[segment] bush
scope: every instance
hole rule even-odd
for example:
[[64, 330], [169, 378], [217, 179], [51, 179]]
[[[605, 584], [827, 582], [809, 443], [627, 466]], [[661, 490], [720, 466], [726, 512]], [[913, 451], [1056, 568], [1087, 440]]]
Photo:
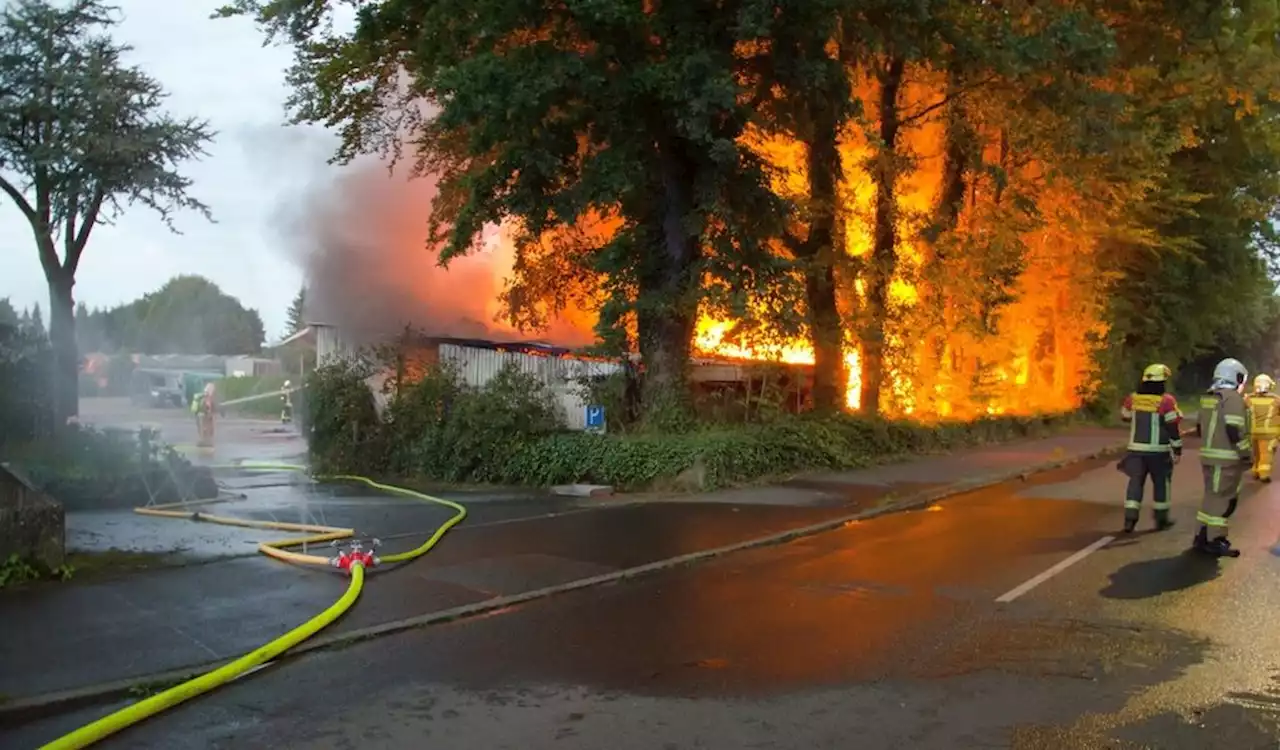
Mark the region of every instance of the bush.
[[53, 427], [51, 379], [52, 365], [52, 354], [48, 339], [42, 334], [26, 328], [0, 324], [0, 448], [10, 444], [34, 440], [51, 434]]
[[[313, 463], [320, 471], [332, 473], [388, 474], [450, 482], [477, 482], [541, 486], [577, 482], [593, 482], [633, 489], [679, 485], [708, 489], [811, 470], [856, 468], [893, 457], [1042, 434], [1071, 417], [992, 417], [969, 423], [924, 424], [847, 416], [826, 417], [782, 416], [764, 424], [714, 427], [678, 434], [639, 433], [598, 435], [565, 430], [552, 397], [538, 379], [507, 368], [481, 389], [466, 385], [450, 369], [435, 367], [415, 382], [389, 388], [390, 401], [384, 415], [378, 415], [367, 379], [375, 369], [365, 362], [322, 367], [307, 382], [314, 425], [310, 445]], [[596, 387], [618, 396], [618, 383], [602, 380]]]
[[8, 447], [3, 458], [21, 466], [36, 484], [44, 484], [54, 478], [105, 480], [136, 473], [143, 467], [186, 464], [185, 459], [170, 447], [160, 442], [155, 431], [145, 428], [136, 432], [125, 429], [100, 430], [89, 427], [72, 425], [59, 431], [53, 436]]
[[531, 376], [508, 367], [502, 370], [481, 389], [467, 385], [449, 368], [433, 367], [418, 381], [401, 389], [389, 406], [386, 424], [392, 469], [398, 473], [419, 475], [450, 482], [480, 482], [503, 481], [503, 463], [531, 440], [564, 430], [555, 404], [543, 384]]
[[320, 366], [308, 376], [305, 388], [308, 396], [302, 406], [305, 411], [304, 421], [309, 435], [309, 451], [314, 469], [324, 473], [381, 473], [392, 465], [383, 449], [385, 427], [378, 414], [373, 394], [366, 382], [375, 370], [364, 360], [347, 361], [340, 360]]
[[661, 488], [686, 473], [679, 485], [710, 489], [783, 476], [807, 470], [834, 470], [858, 468], [893, 457], [940, 451], [964, 446], [1044, 434], [1069, 419], [1065, 417], [984, 419], [973, 423], [926, 425], [844, 416], [824, 418], [788, 417], [766, 425], [710, 430], [673, 436], [649, 435], [602, 436], [584, 433], [563, 434], [528, 443], [506, 463], [501, 481], [521, 484], [546, 485], [584, 481], [612, 485], [621, 489]]
[[161, 443], [153, 430], [145, 428], [136, 432], [122, 429], [100, 430], [72, 425], [38, 440], [7, 446], [0, 459], [13, 464], [38, 487], [59, 501], [69, 510], [123, 507], [134, 507], [152, 501], [165, 503], [217, 496], [218, 488], [208, 470], [195, 467], [168, 445]]

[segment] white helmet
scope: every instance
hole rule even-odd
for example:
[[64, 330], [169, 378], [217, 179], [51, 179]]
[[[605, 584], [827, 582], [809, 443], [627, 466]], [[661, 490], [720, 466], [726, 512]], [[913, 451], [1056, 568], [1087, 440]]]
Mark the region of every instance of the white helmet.
[[1254, 391], [1257, 393], [1269, 393], [1275, 384], [1275, 381], [1268, 375], [1264, 373], [1259, 375], [1253, 380]]
[[287, 389], [291, 387], [291, 382], [290, 380], [286, 380], [285, 382], [284, 380], [283, 388]]
[[1248, 379], [1248, 371], [1242, 363], [1233, 358], [1228, 358], [1219, 362], [1216, 366], [1213, 373], [1213, 389], [1219, 389], [1224, 388], [1237, 389], [1243, 386]]

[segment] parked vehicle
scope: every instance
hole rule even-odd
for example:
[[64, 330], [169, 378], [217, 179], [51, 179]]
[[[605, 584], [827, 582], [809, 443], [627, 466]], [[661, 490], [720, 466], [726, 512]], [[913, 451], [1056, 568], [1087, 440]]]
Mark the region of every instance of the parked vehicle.
[[185, 402], [185, 393], [181, 379], [182, 373], [148, 369], [134, 370], [131, 382], [130, 397], [133, 405], [143, 407], [182, 407]]

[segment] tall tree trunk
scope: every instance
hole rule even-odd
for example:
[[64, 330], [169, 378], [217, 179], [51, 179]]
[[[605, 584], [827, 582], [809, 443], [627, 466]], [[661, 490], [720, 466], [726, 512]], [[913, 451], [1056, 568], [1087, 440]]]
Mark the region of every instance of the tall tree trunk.
[[78, 394], [79, 354], [76, 341], [73, 290], [74, 277], [64, 270], [59, 269], [47, 275], [50, 300], [50, 312], [49, 333], [53, 351], [54, 369], [52, 380], [53, 401], [53, 415], [57, 426], [64, 426], [70, 418], [78, 416]]
[[934, 287], [930, 296], [933, 305], [932, 314], [935, 328], [929, 335], [931, 344], [928, 350], [936, 356], [935, 374], [940, 384], [945, 383], [944, 398], [950, 395], [950, 381], [954, 374], [953, 359], [954, 301], [945, 281], [953, 270], [947, 267], [949, 259], [942, 238], [956, 229], [962, 212], [968, 187], [976, 136], [966, 114], [960, 92], [961, 80], [953, 70], [949, 76], [946, 106], [942, 174], [932, 222], [925, 232], [925, 239], [932, 245]]
[[653, 429], [672, 430], [687, 426], [691, 416], [688, 377], [688, 369], [699, 304], [696, 270], [701, 254], [698, 235], [689, 231], [689, 215], [693, 208], [692, 187], [697, 165], [678, 144], [668, 141], [660, 146], [659, 165], [662, 193], [653, 257], [640, 275], [637, 321], [640, 350], [645, 371], [641, 394], [643, 426]]
[[812, 128], [807, 165], [810, 208], [808, 235], [805, 241], [791, 243], [793, 251], [804, 263], [807, 310], [815, 361], [812, 395], [815, 411], [836, 412], [844, 407], [847, 375], [844, 365], [842, 323], [837, 304], [835, 265], [837, 254], [836, 219], [835, 207], [841, 170], [838, 142], [840, 123], [833, 108], [819, 104], [812, 110]]
[[867, 287], [867, 328], [863, 341], [861, 410], [870, 417], [880, 413], [880, 399], [885, 373], [885, 343], [888, 306], [888, 289], [896, 269], [897, 214], [896, 207], [896, 189], [898, 173], [898, 155], [896, 149], [900, 132], [899, 98], [905, 67], [905, 58], [894, 55], [879, 73], [880, 90], [879, 103], [879, 150], [872, 176], [876, 189], [872, 254]]

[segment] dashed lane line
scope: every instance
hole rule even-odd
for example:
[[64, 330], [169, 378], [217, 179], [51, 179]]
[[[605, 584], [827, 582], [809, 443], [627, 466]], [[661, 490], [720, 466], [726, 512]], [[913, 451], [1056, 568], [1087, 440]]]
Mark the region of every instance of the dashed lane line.
[[996, 603], [1008, 603], [1013, 601], [1037, 587], [1069, 567], [1079, 562], [1089, 555], [1103, 548], [1116, 539], [1114, 536], [1105, 536], [1014, 588], [994, 599]]

